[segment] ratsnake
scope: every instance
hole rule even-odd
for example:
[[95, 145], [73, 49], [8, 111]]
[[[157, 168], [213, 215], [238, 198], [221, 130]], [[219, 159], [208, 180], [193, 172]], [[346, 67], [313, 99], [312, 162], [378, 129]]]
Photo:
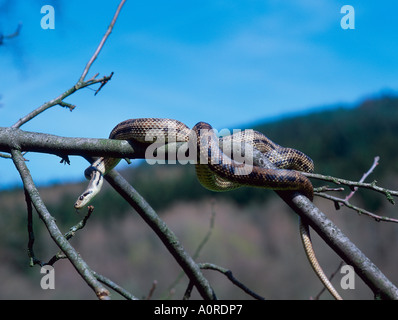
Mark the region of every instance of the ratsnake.
[[[185, 143], [194, 147], [188, 150], [194, 163], [199, 182], [206, 188], [213, 191], [226, 191], [244, 186], [248, 186], [279, 190], [286, 190], [297, 191], [306, 196], [309, 200], [313, 201], [313, 187], [309, 179], [299, 172], [312, 172], [314, 168], [313, 161], [301, 151], [280, 146], [258, 131], [250, 130], [239, 131], [224, 137], [218, 137], [210, 124], [203, 122], [199, 122], [191, 129], [181, 122], [173, 119], [145, 118], [127, 120], [120, 123], [110, 132], [109, 139], [128, 140], [148, 146], [157, 143], [159, 147], [176, 143]], [[103, 182], [103, 176], [116, 166], [121, 159], [108, 157], [101, 157], [92, 163], [85, 171], [85, 176], [90, 182], [87, 188], [76, 201], [74, 208], [79, 209], [88, 204], [100, 190]], [[300, 233], [308, 259], [316, 273], [325, 286], [336, 299], [341, 299], [322, 270], [314, 254], [307, 224], [300, 220]], [[271, 168], [256, 166], [251, 159], [254, 153], [249, 150], [256, 150], [262, 153], [271, 164]], [[239, 152], [234, 152], [236, 148]]]

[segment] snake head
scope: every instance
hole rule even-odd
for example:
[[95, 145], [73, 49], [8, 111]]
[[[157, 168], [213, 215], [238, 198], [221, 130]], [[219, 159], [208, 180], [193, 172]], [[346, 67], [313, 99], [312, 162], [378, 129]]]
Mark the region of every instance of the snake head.
[[81, 195], [79, 197], [75, 203], [74, 206], [75, 209], [80, 209], [87, 205], [92, 198], [93, 197], [88, 197], [94, 192], [91, 190], [87, 191], [86, 191]]
[[80, 209], [87, 205], [95, 196], [100, 190], [102, 186], [103, 182], [103, 177], [102, 173], [97, 170], [92, 170], [91, 173], [91, 179], [87, 188], [79, 197], [75, 203], [74, 206], [75, 209]]

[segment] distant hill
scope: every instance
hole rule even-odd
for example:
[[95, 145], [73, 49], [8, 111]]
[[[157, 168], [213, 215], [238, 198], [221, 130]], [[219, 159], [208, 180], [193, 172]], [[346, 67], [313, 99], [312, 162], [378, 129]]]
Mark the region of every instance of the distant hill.
[[384, 96], [379, 98], [366, 100], [356, 107], [352, 108], [338, 108], [326, 111], [313, 113], [309, 115], [285, 119], [280, 121], [261, 125], [257, 128], [282, 145], [292, 146], [308, 154], [315, 162], [317, 172], [327, 174], [344, 176], [353, 179], [358, 179], [370, 166], [375, 156], [381, 156], [380, 165], [377, 170], [377, 174], [383, 178], [387, 173], [398, 173], [398, 151], [396, 147], [398, 140], [398, 97], [390, 96]]

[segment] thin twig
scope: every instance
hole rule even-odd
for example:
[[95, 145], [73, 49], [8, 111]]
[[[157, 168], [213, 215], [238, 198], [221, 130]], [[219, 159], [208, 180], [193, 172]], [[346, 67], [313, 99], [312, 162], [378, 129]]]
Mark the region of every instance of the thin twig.
[[77, 107], [74, 105], [69, 103], [63, 102], [65, 101], [60, 101], [58, 104], [63, 107], [69, 108], [70, 111], [72, 111]]
[[18, 36], [22, 27], [22, 22], [19, 22], [19, 23], [17, 27], [15, 32], [11, 34], [7, 35], [4, 36], [5, 39], [10, 39]]
[[147, 297], [146, 296], [146, 300], [150, 300], [152, 297], [156, 289], [158, 283], [157, 280], [154, 280], [153, 282], [150, 290]]
[[98, 56], [104, 45], [107, 39], [111, 33], [119, 14], [121, 9], [123, 6], [126, 0], [122, 0], [119, 4], [119, 5], [109, 26], [106, 32], [97, 48], [95, 52], [87, 64], [78, 82], [83, 83], [86, 76], [91, 66]]
[[27, 205], [27, 213], [28, 217], [27, 218], [28, 236], [29, 240], [28, 243], [28, 247], [29, 265], [32, 267], [37, 264], [43, 267], [44, 263], [35, 256], [33, 247], [35, 239], [33, 228], [32, 203], [29, 193], [26, 189], [24, 189], [26, 205]]
[[348, 200], [336, 197], [333, 196], [328, 194], [322, 193], [316, 193], [317, 196], [333, 201], [337, 210], [340, 209], [340, 204], [345, 206], [357, 212], [357, 213], [365, 215], [370, 217], [376, 220], [377, 222], [382, 221], [389, 222], [398, 223], [398, 219], [382, 216], [377, 215], [362, 208], [360, 208], [350, 203]]
[[22, 27], [22, 23], [20, 22], [17, 27], [16, 31], [14, 33], [7, 35], [0, 34], [0, 45], [4, 44], [3, 43], [3, 40], [6, 39], [10, 39], [18, 36]]
[[[75, 225], [70, 228], [68, 232], [64, 234], [64, 237], [68, 240], [69, 240], [75, 235], [77, 231], [84, 228], [93, 211], [94, 211], [94, 207], [92, 206], [88, 206], [87, 209], [87, 213], [81, 221], [80, 221]], [[54, 265], [58, 260], [67, 258], [67, 256], [61, 251], [57, 253], [46, 263], [49, 265]]]
[[107, 286], [112, 289], [119, 294], [129, 300], [140, 300], [122, 287], [103, 275], [99, 274], [93, 270], [91, 270], [96, 279]]
[[97, 95], [99, 92], [107, 83], [112, 77], [114, 73], [112, 71], [110, 75], [109, 74], [109, 79], [104, 79], [101, 83], [100, 87], [95, 91], [94, 95]]
[[[9, 154], [0, 153], [0, 158], [11, 159], [12, 159], [12, 156]], [[27, 151], [23, 152], [22, 153], [23, 157], [27, 152]], [[26, 159], [25, 159], [25, 161], [30, 161]], [[1, 131], [1, 127], [0, 129]]]
[[199, 244], [193, 255], [193, 259], [195, 259], [196, 260], [199, 256], [201, 251], [205, 245], [209, 240], [214, 229], [214, 224], [215, 220], [216, 212], [214, 208], [215, 204], [215, 200], [211, 201], [211, 215], [209, 227], [208, 231], [201, 242]]
[[[364, 209], [358, 207], [350, 203], [349, 201], [353, 196], [358, 189], [358, 186], [354, 187], [351, 185], [352, 190], [349, 195], [348, 195], [343, 199], [329, 195], [323, 192], [326, 191], [343, 191], [341, 190], [334, 190], [330, 188], [326, 187], [321, 188], [317, 188], [315, 194], [320, 197], [333, 201], [335, 206], [336, 210], [339, 210], [341, 206], [345, 206], [359, 213], [359, 214], [363, 214], [368, 216], [376, 220], [377, 222], [382, 221], [398, 223], [398, 219], [391, 218], [377, 215]], [[374, 160], [372, 165], [367, 172], [365, 172], [357, 184], [363, 184], [365, 180], [373, 171], [379, 163], [380, 157], [376, 156]], [[391, 195], [392, 191], [388, 191], [384, 194]], [[374, 188], [375, 186], [375, 182], [370, 185]]]
[[[377, 155], [374, 159], [373, 163], [369, 170], [365, 173], [364, 173], [362, 177], [359, 181], [359, 183], [363, 183], [365, 180], [373, 171], [379, 163], [380, 157], [378, 156]], [[358, 187], [354, 187], [354, 191], [353, 189], [348, 196], [344, 199], [348, 201], [355, 193], [358, 189]]]
[[[196, 261], [199, 256], [201, 251], [210, 238], [214, 228], [214, 224], [215, 218], [216, 213], [214, 209], [215, 201], [211, 201], [211, 215], [209, 229], [203, 239], [199, 244], [192, 257]], [[177, 286], [177, 285], [184, 276], [185, 273], [182, 271], [178, 276], [172, 283], [168, 288], [168, 292]]]
[[69, 240], [75, 235], [77, 231], [83, 229], [94, 210], [94, 206], [91, 206], [91, 205], [87, 207], [87, 213], [82, 220], [77, 223], [77, 224], [70, 228], [68, 232], [64, 235], [67, 240]]
[[345, 185], [352, 188], [357, 187], [373, 190], [380, 193], [384, 194], [387, 198], [388, 201], [394, 204], [394, 200], [392, 196], [398, 197], [398, 191], [388, 189], [380, 187], [376, 185], [376, 181], [369, 183], [360, 182], [356, 181], [352, 181], [336, 177], [319, 174], [303, 172], [301, 173], [309, 178], [312, 178], [320, 180], [332, 182], [338, 185]]
[[52, 107], [57, 105], [66, 106], [71, 110], [76, 106], [65, 102], [63, 100], [74, 93], [78, 90], [92, 85], [94, 84], [106, 82], [110, 80], [112, 76], [104, 76], [103, 78], [90, 81], [79, 84], [79, 86], [75, 85], [61, 94], [57, 97], [45, 103], [34, 110], [25, 116], [19, 119], [15, 124], [10, 127], [13, 128], [20, 128], [24, 124], [31, 120], [43, 112]]
[[184, 293], [182, 300], [189, 300], [191, 296], [192, 291], [194, 287], [194, 285], [193, 281], [189, 281], [188, 285]]
[[216, 271], [220, 272], [226, 276], [233, 284], [237, 286], [249, 295], [256, 299], [260, 300], [264, 300], [265, 298], [259, 295], [251, 290], [242, 283], [235, 278], [230, 270], [221, 267], [211, 263], [199, 263], [199, 267], [202, 269], [216, 270]]
[[[101, 83], [100, 89], [112, 78], [113, 72], [109, 76], [105, 76], [101, 79], [96, 79], [97, 74], [88, 81], [84, 81], [85, 78], [90, 68], [94, 61], [98, 56], [106, 40], [109, 36], [111, 32], [119, 14], [122, 7], [126, 0], [122, 0], [120, 3], [108, 29], [97, 48], [94, 54], [90, 59], [85, 68], [78, 82], [72, 87], [60, 95], [56, 98], [50, 101], [45, 103], [22, 118], [17, 121], [11, 128], [19, 128], [25, 123], [29, 121], [41, 113], [50, 108], [56, 105], [60, 105], [64, 107], [68, 107], [72, 111], [75, 107], [74, 105], [64, 102], [63, 100], [78, 90], [92, 85], [97, 83]], [[98, 88], [97, 92], [100, 90]]]

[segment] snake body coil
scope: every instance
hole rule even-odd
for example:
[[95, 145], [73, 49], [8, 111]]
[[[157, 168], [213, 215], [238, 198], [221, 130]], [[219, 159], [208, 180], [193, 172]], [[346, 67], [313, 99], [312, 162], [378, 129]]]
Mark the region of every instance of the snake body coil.
[[[195, 165], [199, 181], [206, 188], [215, 191], [225, 191], [244, 186], [252, 186], [277, 190], [298, 190], [312, 200], [313, 196], [313, 190], [311, 182], [298, 171], [313, 171], [313, 161], [300, 151], [279, 146], [259, 132], [251, 130], [237, 133], [220, 139], [217, 138], [212, 127], [208, 123], [200, 122], [191, 130], [184, 124], [176, 120], [152, 118], [128, 119], [120, 123], [111, 131], [109, 138], [113, 139], [134, 141], [149, 145], [157, 141], [161, 136], [167, 144], [170, 140], [177, 142], [190, 142], [196, 144], [198, 161]], [[101, 157], [85, 170], [86, 179], [91, 179], [88, 188], [78, 199], [75, 204], [76, 209], [84, 207], [99, 191], [102, 185], [104, 175], [117, 165], [121, 159]], [[240, 163], [229, 157], [220, 149], [220, 145], [228, 145], [232, 143], [244, 143], [264, 153], [267, 157], [278, 169], [271, 169], [261, 168], [248, 163]]]
[[[312, 160], [302, 152], [294, 149], [282, 147], [273, 142], [260, 132], [249, 130], [242, 131], [219, 139], [210, 125], [201, 121], [191, 129], [177, 120], [152, 118], [128, 119], [120, 123], [109, 134], [109, 139], [127, 140], [149, 145], [160, 140], [165, 144], [173, 142], [193, 143], [197, 152], [195, 166], [198, 179], [203, 186], [214, 191], [225, 191], [245, 186], [250, 186], [278, 190], [289, 190], [301, 192], [312, 201], [313, 197], [313, 188], [311, 182], [299, 171], [312, 172], [314, 168]], [[84, 207], [100, 190], [103, 182], [103, 176], [118, 164], [121, 159], [101, 157], [85, 170], [85, 177], [91, 180], [88, 187], [77, 200], [74, 206], [77, 209]], [[245, 151], [250, 148], [260, 151], [276, 169], [272, 168], [265, 168], [254, 165], [247, 157], [241, 162], [240, 153], [232, 155], [229, 151], [239, 145], [244, 147]], [[337, 298], [335, 291], [319, 266], [315, 267], [317, 261], [313, 255], [308, 254], [312, 249], [311, 242], [306, 234], [306, 227], [301, 224], [301, 232], [305, 249], [312, 265], [318, 275], [332, 294]]]

